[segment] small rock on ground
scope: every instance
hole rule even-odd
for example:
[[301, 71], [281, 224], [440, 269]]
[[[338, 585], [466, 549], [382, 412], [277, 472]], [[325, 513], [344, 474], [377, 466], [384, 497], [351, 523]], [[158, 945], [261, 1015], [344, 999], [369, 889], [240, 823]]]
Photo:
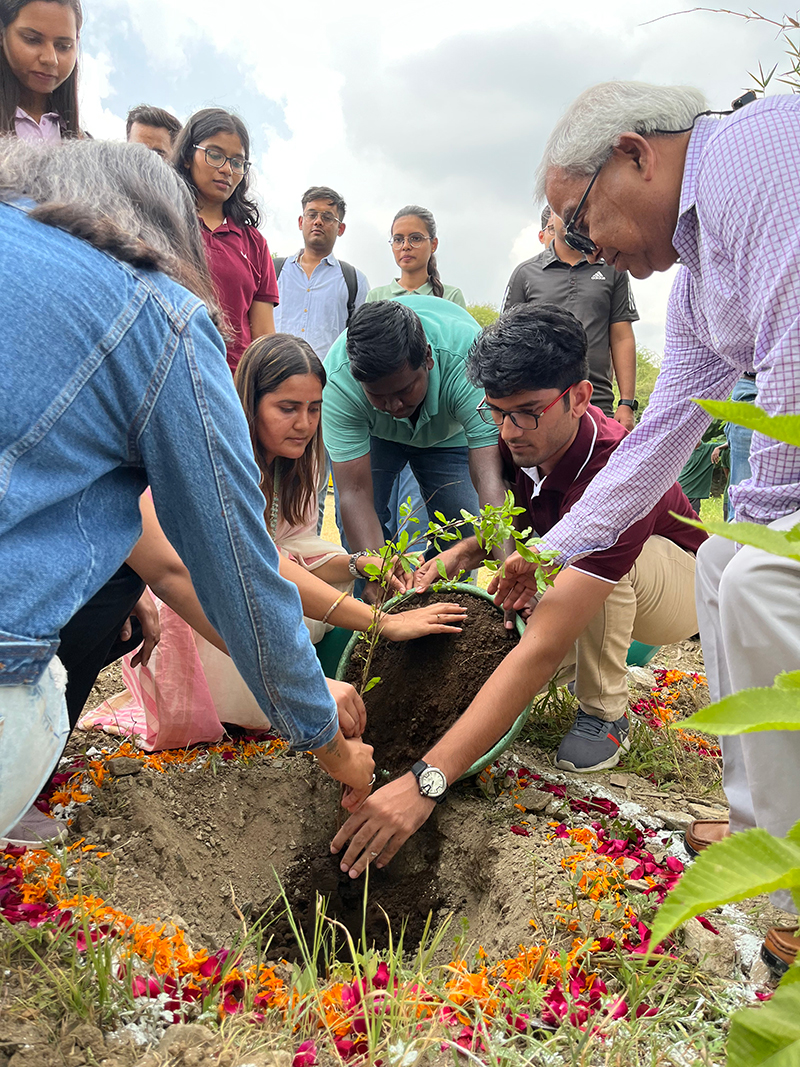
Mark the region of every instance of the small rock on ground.
[[109, 759], [105, 764], [108, 773], [115, 777], [122, 777], [140, 773], [143, 769], [144, 765], [142, 761], [129, 757], [120, 756]]
[[662, 821], [665, 828], [672, 830], [685, 831], [693, 820], [692, 816], [686, 812], [671, 810], [659, 810], [654, 812], [654, 817]]
[[723, 978], [733, 977], [737, 961], [737, 952], [733, 935], [726, 926], [720, 925], [717, 935], [706, 928], [695, 918], [691, 918], [682, 928], [684, 943], [688, 953], [695, 957], [701, 971]]

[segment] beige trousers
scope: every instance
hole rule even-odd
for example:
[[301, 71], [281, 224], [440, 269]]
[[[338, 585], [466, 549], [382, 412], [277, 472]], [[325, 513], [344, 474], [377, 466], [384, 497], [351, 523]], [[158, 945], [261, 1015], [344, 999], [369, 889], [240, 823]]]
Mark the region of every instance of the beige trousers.
[[651, 645], [670, 644], [690, 637], [698, 631], [694, 586], [696, 557], [662, 536], [654, 535], [647, 540], [634, 566], [613, 588], [601, 609], [579, 637], [572, 652], [565, 658], [553, 680], [562, 685], [574, 678], [576, 696], [584, 712], [608, 722], [615, 721], [627, 713], [629, 696], [627, 682], [627, 654], [632, 639]]

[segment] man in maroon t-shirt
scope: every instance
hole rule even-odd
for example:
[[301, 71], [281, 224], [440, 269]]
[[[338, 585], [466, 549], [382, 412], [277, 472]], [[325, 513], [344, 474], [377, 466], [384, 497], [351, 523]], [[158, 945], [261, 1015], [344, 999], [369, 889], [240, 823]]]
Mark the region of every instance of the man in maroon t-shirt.
[[[668, 644], [687, 638], [697, 631], [694, 591], [695, 553], [707, 535], [673, 518], [670, 512], [695, 517], [686, 497], [675, 484], [646, 517], [626, 531], [611, 549], [586, 555], [562, 571], [532, 610], [522, 641], [511, 650], [455, 725], [404, 775], [373, 793], [333, 839], [334, 850], [351, 841], [340, 865], [356, 877], [372, 858], [382, 868], [429, 815], [446, 788], [505, 733], [528, 702], [554, 678], [563, 683], [574, 675], [579, 708], [574, 725], [560, 745], [556, 762], [562, 769], [587, 772], [612, 767], [629, 746], [628, 701], [626, 658], [632, 637], [648, 644]], [[586, 334], [575, 316], [552, 304], [524, 304], [511, 309], [477, 338], [468, 356], [467, 373], [487, 394], [479, 409], [500, 427], [500, 450], [517, 503], [525, 509], [523, 526], [543, 536], [579, 498], [627, 433], [622, 426], [591, 405], [592, 387], [587, 379]], [[439, 556], [450, 576], [477, 566], [485, 556], [473, 538], [454, 545]], [[415, 587], [419, 592], [439, 578], [436, 558], [417, 571]]]

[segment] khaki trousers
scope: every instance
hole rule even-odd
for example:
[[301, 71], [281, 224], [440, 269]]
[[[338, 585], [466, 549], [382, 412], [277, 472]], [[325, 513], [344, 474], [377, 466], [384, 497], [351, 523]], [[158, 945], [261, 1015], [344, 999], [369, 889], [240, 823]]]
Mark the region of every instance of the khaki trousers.
[[574, 677], [576, 696], [584, 712], [608, 722], [615, 721], [627, 713], [629, 696], [627, 681], [627, 654], [632, 639], [651, 645], [670, 644], [690, 637], [698, 631], [694, 586], [696, 557], [662, 536], [654, 535], [647, 540], [634, 566], [613, 588], [603, 606], [576, 641], [575, 648], [563, 661], [553, 680], [562, 685]]

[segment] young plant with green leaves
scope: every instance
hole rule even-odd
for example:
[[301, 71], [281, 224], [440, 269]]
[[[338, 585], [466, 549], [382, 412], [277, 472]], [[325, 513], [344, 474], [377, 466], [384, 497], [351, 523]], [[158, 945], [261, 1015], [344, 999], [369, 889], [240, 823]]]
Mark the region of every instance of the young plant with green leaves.
[[[664, 901], [652, 926], [652, 945], [656, 945], [681, 924], [712, 907], [779, 890], [789, 890], [800, 911], [800, 818], [783, 838], [777, 838], [759, 827], [735, 834], [705, 849]], [[727, 1050], [727, 1067], [796, 1067], [800, 1060], [800, 963], [796, 962], [785, 975], [773, 998], [761, 1007], [737, 1012], [732, 1018]], [[772, 687], [751, 689], [734, 693], [699, 711], [679, 725], [729, 735], [766, 730], [800, 730], [800, 671], [779, 674]], [[796, 447], [800, 447], [800, 415], [771, 416], [747, 403], [698, 401], [709, 414], [746, 427]], [[800, 525], [781, 531], [750, 523], [693, 523], [713, 534], [800, 562]]]
[[[524, 509], [515, 505], [513, 493], [509, 491], [501, 505], [484, 505], [476, 516], [463, 509], [459, 519], [447, 519], [443, 513], [437, 511], [425, 530], [421, 530], [419, 520], [414, 514], [410, 498], [400, 505], [401, 524], [395, 539], [390, 539], [374, 554], [380, 557], [382, 563], [365, 565], [365, 575], [380, 586], [380, 593], [373, 605], [373, 622], [362, 636], [367, 643], [362, 672], [360, 691], [363, 695], [381, 681], [370, 674], [374, 651], [380, 636], [382, 609], [389, 596], [391, 575], [396, 574], [410, 575], [430, 544], [440, 552], [447, 544], [462, 539], [464, 527], [470, 527], [486, 558], [482, 564], [495, 572], [503, 566], [502, 561], [492, 558], [495, 552], [504, 552], [512, 545], [527, 561], [535, 563], [537, 588], [541, 594], [552, 583], [555, 573], [553, 565], [555, 554], [549, 550], [538, 551], [535, 540], [530, 539], [530, 528], [519, 531], [516, 524], [518, 516], [524, 513]], [[439, 571], [444, 581], [433, 586], [435, 591], [463, 578], [461, 573], [450, 580], [439, 562]]]

